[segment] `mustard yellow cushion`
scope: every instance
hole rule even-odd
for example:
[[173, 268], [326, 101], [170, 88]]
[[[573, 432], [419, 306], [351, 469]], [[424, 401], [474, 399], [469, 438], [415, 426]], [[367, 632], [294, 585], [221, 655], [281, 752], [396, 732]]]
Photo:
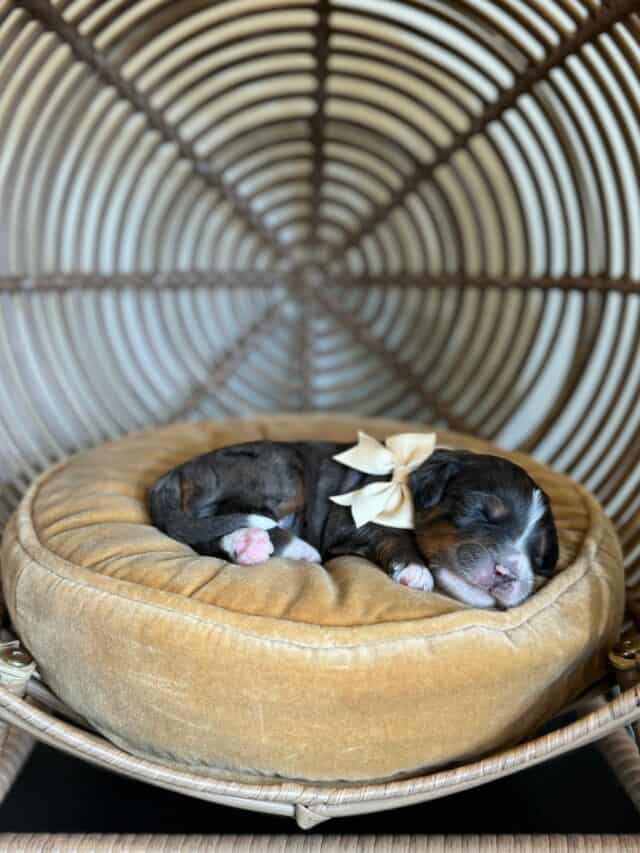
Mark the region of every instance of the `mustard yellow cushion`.
[[[2, 557], [3, 594], [13, 623], [50, 687], [108, 738], [130, 752], [193, 771], [240, 780], [274, 777], [318, 781], [387, 779], [469, 759], [524, 738], [604, 672], [607, 647], [614, 641], [622, 621], [624, 593], [621, 553], [613, 529], [595, 500], [580, 486], [521, 455], [503, 453], [523, 465], [550, 495], [561, 540], [560, 572], [523, 605], [506, 612], [473, 610], [443, 595], [412, 590], [395, 584], [367, 560], [349, 557], [332, 560], [326, 567], [277, 558], [256, 567], [242, 567], [199, 555], [151, 527], [145, 504], [147, 490], [159, 475], [192, 456], [226, 444], [261, 438], [355, 440], [358, 427], [380, 438], [425, 426], [392, 421], [318, 416], [277, 416], [244, 420], [182, 424], [123, 439], [73, 457], [46, 472], [30, 488], [4, 534]], [[439, 433], [445, 444], [500, 453], [483, 441], [450, 433]]]

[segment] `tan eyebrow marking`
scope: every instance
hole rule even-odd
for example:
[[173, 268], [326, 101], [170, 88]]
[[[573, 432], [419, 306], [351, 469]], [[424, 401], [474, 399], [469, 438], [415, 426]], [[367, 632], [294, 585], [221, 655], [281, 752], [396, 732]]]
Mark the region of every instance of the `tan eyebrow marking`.
[[497, 522], [502, 521], [509, 517], [511, 513], [507, 505], [502, 499], [495, 495], [490, 495], [485, 503], [484, 508], [490, 520]]

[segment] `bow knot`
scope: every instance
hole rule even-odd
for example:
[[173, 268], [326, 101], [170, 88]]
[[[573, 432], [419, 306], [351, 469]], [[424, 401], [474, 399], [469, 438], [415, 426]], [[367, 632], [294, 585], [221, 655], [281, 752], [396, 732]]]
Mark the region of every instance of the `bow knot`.
[[436, 435], [432, 433], [402, 434], [389, 437], [384, 446], [374, 438], [363, 432], [359, 432], [357, 445], [344, 452], [333, 457], [336, 461], [362, 472], [377, 475], [392, 475], [391, 481], [371, 483], [358, 490], [342, 495], [337, 495], [330, 498], [334, 503], [345, 506], [351, 506], [354, 522], [358, 528], [370, 521], [381, 525], [412, 530], [414, 523], [413, 501], [408, 484], [409, 475], [432, 455], [436, 445]]
[[398, 465], [393, 472], [392, 479], [392, 483], [402, 483], [407, 481], [411, 470], [408, 465]]

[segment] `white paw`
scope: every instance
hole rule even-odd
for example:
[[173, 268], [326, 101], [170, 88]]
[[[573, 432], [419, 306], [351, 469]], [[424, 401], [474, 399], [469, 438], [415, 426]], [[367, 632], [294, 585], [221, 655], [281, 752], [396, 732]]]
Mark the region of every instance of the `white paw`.
[[428, 568], [422, 564], [418, 563], [411, 563], [407, 564], [400, 564], [392, 569], [392, 579], [396, 582], [410, 588], [426, 591], [431, 591], [434, 587], [434, 580]]
[[286, 545], [279, 555], [286, 558], [303, 560], [316, 563], [321, 563], [321, 556], [317, 550], [303, 539], [295, 537]]
[[221, 538], [221, 549], [229, 556], [231, 560], [241, 565], [253, 565], [267, 560], [273, 552], [274, 547], [267, 531], [257, 528], [241, 528]]

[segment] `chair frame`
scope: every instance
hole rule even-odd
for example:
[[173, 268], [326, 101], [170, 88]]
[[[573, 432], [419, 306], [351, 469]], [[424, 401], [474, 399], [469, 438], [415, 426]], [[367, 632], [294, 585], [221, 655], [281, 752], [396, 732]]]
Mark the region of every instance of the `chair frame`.
[[[343, 789], [294, 783], [264, 786], [214, 781], [132, 757], [107, 742], [53, 695], [21, 654], [8, 624], [0, 654], [0, 800], [6, 795], [37, 739], [103, 767], [205, 800], [294, 817], [301, 829], [338, 817], [422, 802], [491, 781], [595, 741], [640, 810], [640, 754], [632, 732], [640, 720], [640, 537], [640, 369], [640, 277], [637, 217], [640, 156], [633, 130], [640, 125], [639, 0], [538, 0], [518, 7], [509, 0], [452, 4], [388, 0], [362, 8], [329, 0], [300, 0], [284, 9], [278, 0], [246, 0], [241, 9], [195, 0], [174, 3], [116, 0], [106, 13], [98, 0], [0, 0], [0, 145], [7, 167], [0, 182], [0, 352], [6, 371], [0, 405], [1, 522], [9, 516], [31, 479], [48, 464], [78, 449], [160, 422], [260, 411], [345, 411], [410, 418], [481, 435], [532, 454], [587, 484], [609, 512], [624, 548], [628, 595], [626, 631], [610, 658], [621, 690], [604, 681], [576, 703], [577, 721], [482, 760], [405, 781]], [[33, 836], [0, 836], [0, 848], [111, 849], [115, 836]], [[566, 849], [566, 838], [474, 837], [475, 850]], [[640, 836], [581, 838], [583, 849], [637, 849]], [[215, 837], [179, 840], [183, 849], [228, 849], [226, 840]], [[462, 837], [425, 840], [423, 849], [470, 850]], [[139, 849], [161, 849], [166, 837], [136, 839]], [[142, 196], [138, 221], [127, 219]], [[263, 841], [270, 850], [287, 840]]]

